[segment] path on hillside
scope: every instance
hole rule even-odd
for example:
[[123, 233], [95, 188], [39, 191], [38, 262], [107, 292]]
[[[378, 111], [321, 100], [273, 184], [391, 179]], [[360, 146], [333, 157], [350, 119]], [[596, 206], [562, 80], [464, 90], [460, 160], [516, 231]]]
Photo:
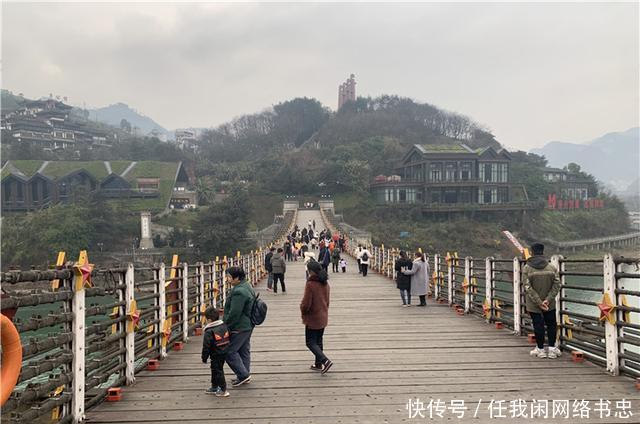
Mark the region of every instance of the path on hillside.
[[[135, 386], [124, 388], [123, 401], [116, 403], [104, 403], [87, 413], [88, 422], [116, 423], [151, 422], [201, 423], [206, 422], [245, 423], [375, 423], [426, 422], [429, 410], [421, 411], [425, 418], [410, 419], [405, 408], [409, 399], [420, 399], [426, 406], [430, 399], [444, 401], [448, 407], [451, 400], [465, 401], [467, 409], [463, 422], [490, 423], [516, 421], [512, 419], [488, 419], [488, 400], [530, 400], [577, 399], [633, 399], [634, 416], [631, 420], [563, 419], [562, 423], [623, 422], [638, 422], [640, 396], [629, 379], [609, 377], [601, 368], [588, 364], [574, 364], [566, 357], [556, 360], [542, 360], [528, 356], [531, 346], [524, 337], [515, 337], [505, 330], [498, 330], [473, 316], [458, 317], [447, 306], [430, 303], [427, 308], [403, 308], [395, 284], [373, 272], [367, 278], [358, 275], [353, 259], [349, 258], [348, 273], [330, 274], [331, 300], [329, 325], [325, 334], [325, 351], [335, 364], [324, 377], [308, 369], [314, 358], [305, 346], [304, 329], [300, 319], [299, 304], [305, 282], [302, 262], [289, 262], [286, 276], [287, 295], [274, 295], [265, 291], [264, 281], [257, 289], [269, 305], [268, 319], [264, 325], [256, 328], [252, 340], [252, 383], [230, 391], [230, 398], [216, 398], [202, 393], [211, 380], [209, 367], [200, 361], [201, 337], [192, 337], [181, 352], [172, 351], [158, 371], [144, 371], [137, 375]], [[319, 213], [313, 211], [299, 211], [298, 221], [301, 226], [314, 217], [321, 228]], [[441, 421], [461, 422], [448, 409]], [[471, 419], [480, 400], [479, 419]], [[551, 418], [544, 420], [524, 420], [519, 422], [555, 422]], [[234, 378], [226, 367], [228, 383]]]

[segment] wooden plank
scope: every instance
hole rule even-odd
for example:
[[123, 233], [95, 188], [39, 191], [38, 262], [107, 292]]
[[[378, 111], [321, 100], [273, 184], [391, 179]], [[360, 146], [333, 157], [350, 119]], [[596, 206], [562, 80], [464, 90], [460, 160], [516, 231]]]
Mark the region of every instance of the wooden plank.
[[[463, 400], [470, 406], [481, 400], [584, 399], [594, 401], [604, 398], [613, 401], [625, 398], [632, 401], [633, 419], [562, 419], [562, 423], [638, 422], [640, 395], [629, 378], [611, 376], [591, 363], [575, 364], [565, 355], [557, 360], [543, 360], [529, 356], [530, 345], [524, 337], [517, 337], [504, 330], [498, 330], [475, 316], [457, 316], [448, 306], [430, 303], [427, 308], [402, 308], [394, 282], [373, 273], [366, 278], [357, 274], [353, 259], [349, 259], [349, 273], [330, 274], [331, 294], [330, 318], [324, 341], [326, 354], [336, 363], [329, 374], [322, 376], [307, 369], [314, 359], [305, 346], [303, 326], [300, 321], [299, 304], [305, 282], [302, 262], [287, 263], [287, 295], [272, 295], [264, 290], [264, 283], [257, 288], [269, 305], [269, 315], [265, 324], [255, 329], [252, 339], [252, 383], [231, 391], [230, 398], [220, 399], [204, 394], [210, 378], [209, 368], [200, 361], [201, 337], [192, 337], [183, 350], [171, 352], [158, 371], [143, 371], [136, 376], [136, 385], [123, 388], [123, 402], [103, 403], [87, 413], [87, 422], [105, 423], [178, 422], [182, 424], [209, 422], [272, 424], [303, 423], [388, 423], [421, 421], [423, 417], [410, 420], [405, 407], [409, 399]], [[490, 419], [487, 411], [481, 411], [476, 419], [467, 418], [477, 424], [495, 423], [497, 419]], [[299, 226], [311, 219], [322, 220], [312, 211], [301, 211], [298, 216]], [[525, 422], [553, 422], [553, 420], [529, 419]], [[227, 382], [233, 377], [227, 367]], [[448, 415], [449, 421], [463, 421]]]

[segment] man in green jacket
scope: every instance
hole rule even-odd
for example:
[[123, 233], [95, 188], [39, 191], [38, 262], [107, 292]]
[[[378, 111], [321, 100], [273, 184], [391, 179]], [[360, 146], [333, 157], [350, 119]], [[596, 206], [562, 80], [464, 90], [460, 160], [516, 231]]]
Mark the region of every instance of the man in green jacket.
[[250, 368], [250, 340], [253, 329], [250, 316], [255, 296], [254, 290], [246, 278], [244, 270], [239, 267], [232, 267], [226, 270], [226, 279], [233, 287], [228, 293], [224, 307], [224, 315], [223, 320], [230, 332], [230, 342], [227, 353], [226, 362], [238, 378], [232, 381], [232, 386], [236, 387], [251, 381]]
[[[550, 263], [544, 256], [544, 245], [535, 242], [531, 247], [532, 255], [527, 261], [522, 271], [522, 278], [525, 292], [526, 308], [532, 318], [537, 347], [529, 353], [540, 358], [555, 358], [562, 353], [555, 345], [557, 331], [556, 308], [556, 298], [561, 286], [558, 269]], [[544, 350], [545, 326], [548, 339], [548, 351]]]

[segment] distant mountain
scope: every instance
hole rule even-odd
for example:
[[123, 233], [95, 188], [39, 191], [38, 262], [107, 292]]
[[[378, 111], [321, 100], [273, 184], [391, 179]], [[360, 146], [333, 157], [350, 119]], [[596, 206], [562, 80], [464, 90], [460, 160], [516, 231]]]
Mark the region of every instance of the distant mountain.
[[117, 103], [105, 107], [89, 110], [89, 114], [90, 119], [95, 119], [113, 126], [120, 127], [121, 120], [125, 119], [131, 124], [132, 128], [137, 127], [140, 135], [147, 135], [154, 130], [160, 134], [163, 134], [172, 139], [174, 134], [163, 127], [152, 119], [140, 113], [123, 103]]
[[640, 127], [635, 127], [623, 132], [615, 132], [609, 133], [584, 144], [557, 141], [553, 141], [538, 149], [532, 149], [530, 152], [546, 156], [550, 167], [562, 167], [571, 162], [579, 164], [584, 171], [592, 174], [601, 181], [620, 192], [624, 191], [640, 176]]

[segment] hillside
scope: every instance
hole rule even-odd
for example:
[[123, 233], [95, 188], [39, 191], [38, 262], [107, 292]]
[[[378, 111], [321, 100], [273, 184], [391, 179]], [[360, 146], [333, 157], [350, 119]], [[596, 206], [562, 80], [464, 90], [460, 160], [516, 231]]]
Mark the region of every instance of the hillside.
[[532, 149], [532, 153], [545, 156], [552, 167], [562, 167], [571, 162], [578, 163], [584, 171], [590, 173], [603, 182], [621, 192], [625, 190], [640, 174], [640, 165], [638, 159], [640, 155], [640, 128], [636, 127], [623, 132], [612, 132], [584, 144], [556, 141], [551, 142], [539, 149]]
[[146, 135], [154, 130], [173, 139], [172, 133], [153, 120], [153, 119], [142, 114], [123, 103], [117, 103], [108, 106], [89, 110], [91, 118], [119, 128], [122, 120], [125, 119], [130, 123], [132, 128], [137, 127], [140, 131], [139, 135]]

